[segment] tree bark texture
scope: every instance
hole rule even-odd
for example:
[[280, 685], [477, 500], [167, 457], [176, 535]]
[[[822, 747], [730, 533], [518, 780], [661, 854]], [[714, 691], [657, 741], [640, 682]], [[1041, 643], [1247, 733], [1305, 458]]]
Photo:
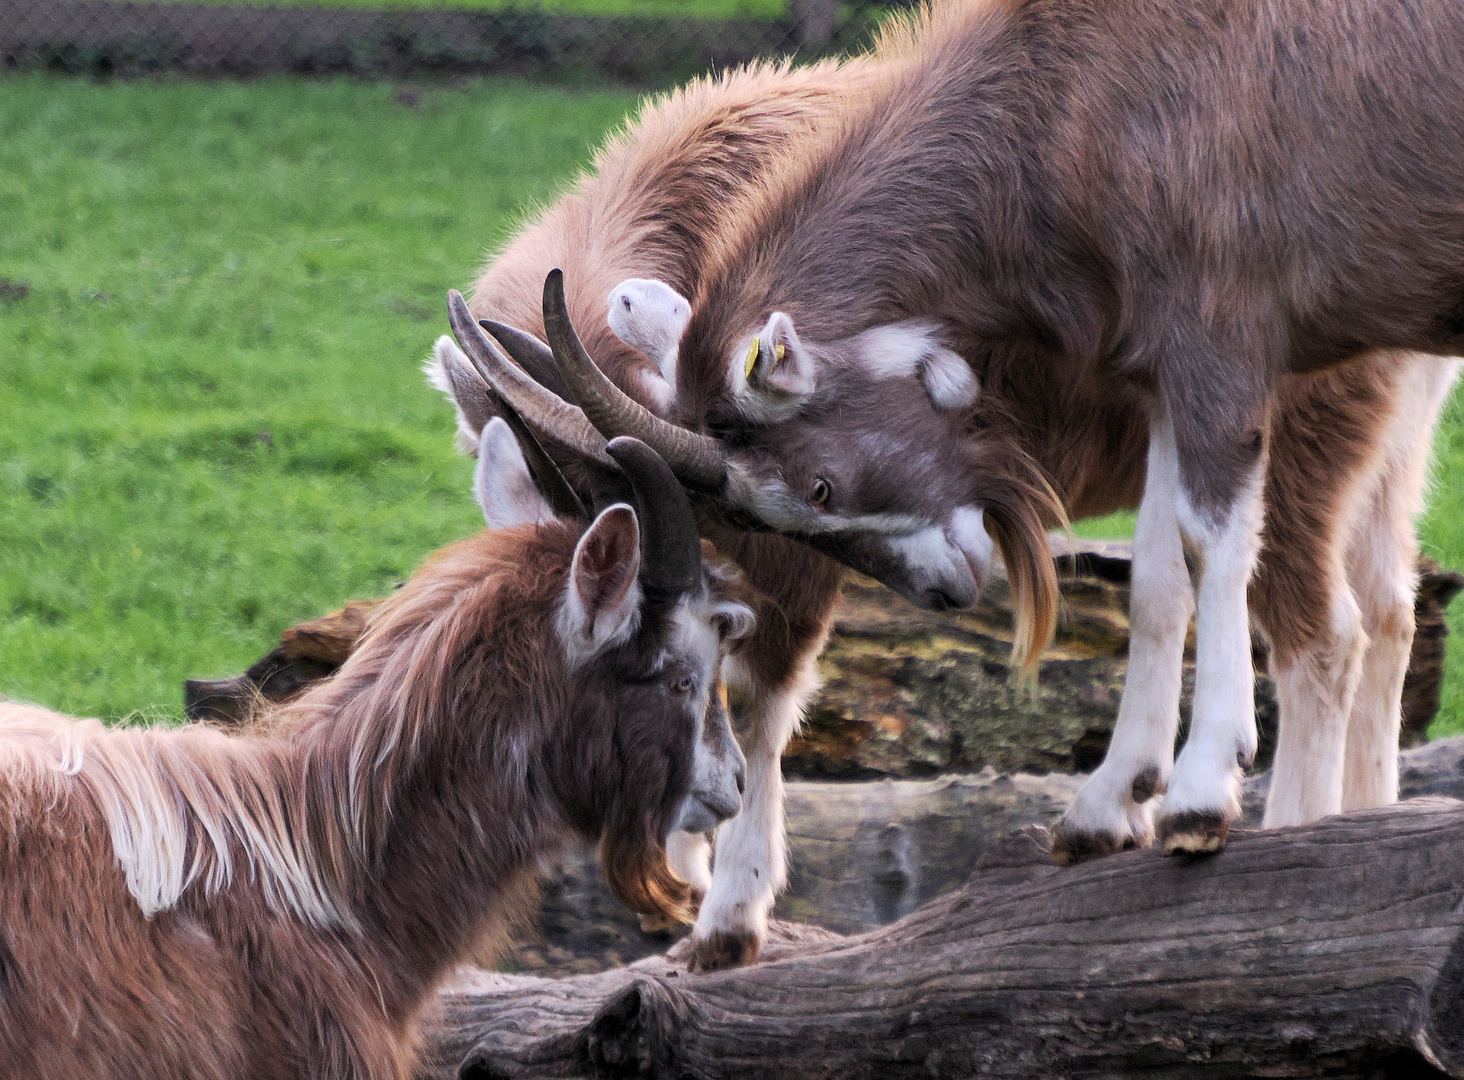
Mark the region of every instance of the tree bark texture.
[[1464, 1077], [1464, 803], [1428, 798], [1286, 830], [1234, 833], [1220, 856], [1187, 861], [1139, 850], [1063, 870], [1049, 865], [1044, 830], [1032, 828], [991, 847], [967, 885], [883, 929], [847, 938], [795, 930], [783, 934], [766, 961], [747, 969], [693, 976], [663, 957], [627, 969], [563, 980], [487, 975], [444, 991], [422, 1077], [586, 1077], [743, 1078], [1064, 1077]]
[[[790, 879], [775, 908], [776, 917], [844, 933], [864, 932], [886, 924], [963, 885], [994, 842], [1026, 825], [1049, 826], [1061, 813], [1085, 777], [1065, 775], [996, 774], [989, 769], [981, 774], [867, 783], [793, 782], [786, 789]], [[686, 927], [648, 932], [608, 891], [593, 851], [573, 848], [548, 869], [539, 908], [501, 952], [480, 958], [486, 963], [516, 972], [559, 976], [605, 971], [666, 951], [688, 931]], [[1436, 795], [1464, 798], [1464, 737], [1432, 742], [1401, 754], [1400, 777], [1403, 796]], [[1243, 800], [1245, 826], [1259, 827], [1270, 774], [1262, 773], [1247, 779]]]

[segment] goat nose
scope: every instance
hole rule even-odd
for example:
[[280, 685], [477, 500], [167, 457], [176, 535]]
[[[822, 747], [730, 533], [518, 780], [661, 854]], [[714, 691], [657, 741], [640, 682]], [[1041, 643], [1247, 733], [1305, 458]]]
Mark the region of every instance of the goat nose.
[[745, 768], [739, 767], [735, 774], [736, 786], [740, 797], [745, 794]]

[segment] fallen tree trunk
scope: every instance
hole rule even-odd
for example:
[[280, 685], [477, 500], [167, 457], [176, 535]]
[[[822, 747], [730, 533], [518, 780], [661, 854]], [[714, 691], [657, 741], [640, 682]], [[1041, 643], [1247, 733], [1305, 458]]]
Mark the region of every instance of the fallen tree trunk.
[[1185, 862], [1147, 849], [1065, 870], [1050, 866], [1043, 830], [1032, 828], [991, 847], [968, 885], [886, 928], [843, 940], [822, 931], [785, 934], [765, 963], [737, 971], [692, 976], [660, 957], [628, 969], [564, 980], [483, 975], [478, 985], [445, 991], [422, 1076], [478, 1078], [532, 1077], [871, 1078], [984, 1076], [997, 1077], [1423, 1077], [1464, 1073], [1464, 803], [1428, 798], [1287, 830], [1235, 834], [1222, 856]]

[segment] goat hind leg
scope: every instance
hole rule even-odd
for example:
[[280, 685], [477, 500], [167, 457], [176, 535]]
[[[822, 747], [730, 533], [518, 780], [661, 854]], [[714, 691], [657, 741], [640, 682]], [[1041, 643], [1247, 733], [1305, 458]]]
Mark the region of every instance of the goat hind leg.
[[1347, 553], [1347, 572], [1362, 609], [1363, 626], [1371, 639], [1348, 727], [1341, 807], [1344, 811], [1392, 804], [1398, 797], [1398, 745], [1401, 722], [1401, 693], [1412, 653], [1418, 546], [1415, 521], [1423, 507], [1429, 457], [1439, 412], [1460, 371], [1461, 361], [1427, 357], [1411, 358], [1398, 377], [1396, 406], [1385, 433], [1385, 463], [1373, 491], [1372, 502], [1353, 530]]

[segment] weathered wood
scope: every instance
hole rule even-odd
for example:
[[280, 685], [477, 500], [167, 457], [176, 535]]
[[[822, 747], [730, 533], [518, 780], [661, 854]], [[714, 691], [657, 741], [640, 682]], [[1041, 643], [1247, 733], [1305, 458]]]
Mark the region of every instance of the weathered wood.
[[444, 992], [421, 1075], [476, 1077], [958, 1077], [1211, 1077], [1464, 1075], [1464, 803], [1432, 797], [1284, 831], [1234, 833], [1224, 855], [1185, 862], [1148, 849], [1062, 870], [1048, 864], [1039, 829], [990, 848], [982, 868], [965, 887], [886, 928], [847, 939], [791, 934], [763, 964], [736, 971], [693, 976], [663, 958], [605, 974], [563, 980], [494, 976]]
[[[989, 770], [981, 774], [948, 776], [928, 781], [882, 781], [865, 783], [795, 782], [788, 784], [787, 813], [790, 879], [775, 908], [775, 916], [848, 934], [875, 929], [964, 884], [994, 841], [1027, 824], [1050, 825], [1060, 814], [1085, 777], [1065, 775], [997, 774]], [[617, 968], [668, 949], [687, 931], [682, 927], [648, 933], [608, 890], [592, 850], [570, 849], [548, 871], [539, 912], [492, 961], [506, 970], [558, 977]], [[1437, 795], [1464, 798], [1464, 737], [1434, 741], [1400, 755], [1402, 796]], [[1243, 801], [1246, 827], [1259, 827], [1270, 774], [1264, 773], [1247, 779]]]

